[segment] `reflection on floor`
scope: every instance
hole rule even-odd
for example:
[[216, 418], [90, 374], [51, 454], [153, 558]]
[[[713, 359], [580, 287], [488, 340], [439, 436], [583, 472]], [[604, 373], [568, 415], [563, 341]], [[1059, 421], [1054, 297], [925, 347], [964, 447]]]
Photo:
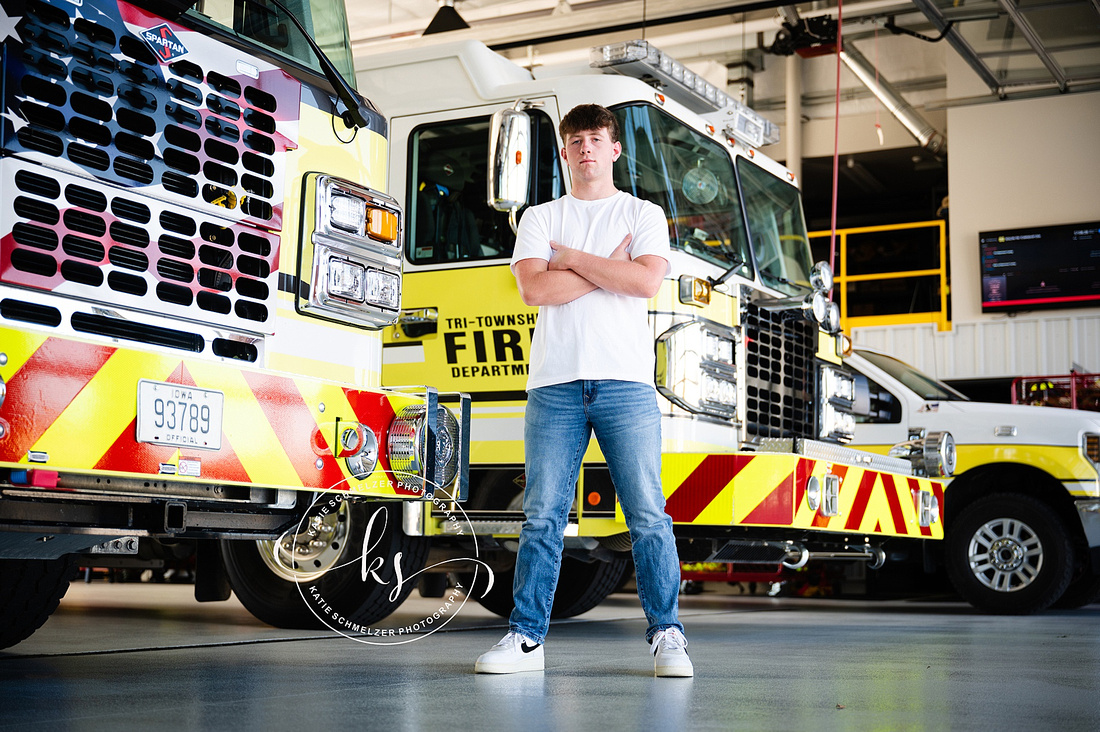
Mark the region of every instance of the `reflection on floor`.
[[[304, 729], [653, 730], [730, 729], [762, 730], [875, 729], [1100, 729], [1100, 606], [1028, 617], [987, 617], [956, 601], [862, 601], [737, 595], [733, 588], [682, 597], [681, 610], [697, 675], [694, 679], [655, 679], [644, 636], [646, 624], [635, 596], [619, 593], [583, 617], [555, 623], [547, 640], [547, 671], [497, 677], [473, 675], [473, 660], [505, 633], [506, 621], [469, 602], [441, 632], [348, 639], [327, 631], [308, 632], [273, 629], [255, 621], [234, 598], [224, 603], [196, 604], [189, 584], [112, 584], [75, 582], [56, 615], [28, 641], [0, 653], [0, 725], [14, 729], [72, 728], [114, 730]], [[378, 629], [411, 627], [437, 610], [441, 600], [414, 595]]]

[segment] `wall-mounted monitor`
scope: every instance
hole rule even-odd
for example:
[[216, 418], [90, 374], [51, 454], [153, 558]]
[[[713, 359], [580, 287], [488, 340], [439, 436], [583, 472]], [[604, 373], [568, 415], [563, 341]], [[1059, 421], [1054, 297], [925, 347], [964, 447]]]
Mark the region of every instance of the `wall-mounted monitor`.
[[1080, 223], [979, 232], [983, 312], [1008, 312], [1040, 309], [1100, 306], [1100, 221]]

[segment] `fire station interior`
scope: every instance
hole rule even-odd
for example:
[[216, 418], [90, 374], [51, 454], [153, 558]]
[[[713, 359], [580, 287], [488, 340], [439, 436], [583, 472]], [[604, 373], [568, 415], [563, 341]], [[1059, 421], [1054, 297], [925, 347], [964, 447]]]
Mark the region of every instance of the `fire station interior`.
[[[685, 565], [679, 605], [695, 677], [655, 678], [636, 586], [628, 575], [597, 608], [550, 624], [544, 672], [474, 674], [474, 660], [508, 631], [508, 621], [468, 598], [457, 579], [421, 581], [397, 611], [368, 634], [274, 628], [256, 619], [238, 602], [196, 603], [194, 565], [170, 556], [137, 568], [107, 561], [82, 567], [52, 618], [32, 637], [0, 652], [0, 727], [15, 729], [330, 729], [625, 730], [982, 729], [1100, 729], [1100, 604], [1091, 601], [1028, 613], [989, 613], [964, 602], [930, 554], [908, 545], [887, 546], [887, 564], [813, 562], [760, 580]], [[814, 260], [832, 261], [841, 327], [855, 348], [884, 354], [932, 378], [921, 409], [937, 413], [954, 398], [998, 405], [1030, 404], [1082, 418], [1066, 451], [1100, 453], [1086, 435], [1100, 432], [1100, 236], [1080, 244], [1073, 267], [1092, 289], [1008, 308], [988, 299], [980, 240], [988, 233], [1069, 226], [1100, 231], [1100, 0], [863, 0], [786, 3], [766, 0], [347, 0], [350, 41], [356, 59], [473, 39], [532, 72], [588, 62], [591, 47], [642, 38], [779, 127], [779, 141], [760, 150], [787, 167], [798, 181]], [[474, 259], [500, 256], [509, 216], [485, 207], [483, 180], [465, 171], [476, 209], [493, 221], [491, 234], [462, 240]], [[471, 169], [460, 140], [434, 143], [428, 126], [417, 139], [428, 170]], [[902, 399], [871, 379], [874, 420], [904, 432]], [[419, 242], [407, 261], [428, 268], [443, 261], [442, 249]], [[1096, 465], [1064, 480], [1098, 484]], [[420, 229], [437, 209], [422, 197]], [[982, 435], [1010, 427], [1000, 421], [981, 424]], [[1010, 473], [995, 474], [1006, 487], [1024, 479]], [[561, 180], [546, 180], [545, 189], [561, 191]]]

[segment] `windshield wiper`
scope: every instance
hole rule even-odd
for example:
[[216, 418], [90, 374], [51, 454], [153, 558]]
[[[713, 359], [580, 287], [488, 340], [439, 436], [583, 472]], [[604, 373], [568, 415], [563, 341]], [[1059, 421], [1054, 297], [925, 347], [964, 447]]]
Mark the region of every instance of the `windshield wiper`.
[[732, 260], [733, 264], [724, 271], [722, 275], [717, 278], [710, 278], [712, 286], [715, 286], [721, 284], [731, 277], [738, 270], [746, 265], [746, 261], [736, 255], [732, 255]]
[[763, 270], [761, 270], [761, 275], [762, 279], [766, 279], [776, 284], [793, 286], [796, 287], [800, 287], [797, 284], [785, 278]]
[[[316, 57], [325, 77], [332, 86], [337, 96], [336, 112], [342, 119], [347, 127], [369, 128], [370, 109], [366, 106], [363, 99], [348, 83], [302, 24], [280, 0], [265, 0], [274, 5], [286, 15], [302, 36]], [[135, 3], [170, 20], [178, 19], [182, 13], [195, 4], [196, 0], [135, 0]], [[245, 0], [246, 3], [266, 9], [258, 0]]]
[[[338, 99], [336, 110], [348, 128], [368, 128], [370, 113], [363, 100], [348, 83], [301, 23], [280, 0], [266, 0], [284, 12], [299, 31], [317, 58], [325, 77], [333, 87]], [[250, 3], [259, 5], [258, 0], [245, 0]]]

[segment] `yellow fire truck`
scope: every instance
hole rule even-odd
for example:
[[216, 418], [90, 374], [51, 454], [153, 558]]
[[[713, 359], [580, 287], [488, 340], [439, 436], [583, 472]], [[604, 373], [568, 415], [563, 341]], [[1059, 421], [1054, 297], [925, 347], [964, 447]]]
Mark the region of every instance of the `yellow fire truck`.
[[[465, 512], [497, 580], [479, 602], [502, 615], [511, 609], [510, 574], [522, 518], [524, 389], [537, 310], [523, 305], [508, 265], [520, 208], [565, 194], [570, 182], [560, 163], [557, 126], [562, 114], [581, 102], [608, 105], [621, 122], [623, 153], [616, 170], [616, 187], [660, 204], [669, 218], [673, 271], [649, 305], [663, 423], [663, 482], [683, 561], [723, 562], [772, 572], [783, 563], [796, 568], [814, 557], [882, 562], [881, 541], [894, 536], [941, 538], [942, 475], [949, 474], [953, 444], [946, 432], [917, 436], [883, 457], [845, 447], [855, 431], [853, 414], [866, 406], [866, 392], [841, 368], [843, 345], [836, 309], [828, 300], [832, 276], [826, 264], [813, 266], [795, 176], [759, 150], [777, 138], [775, 126], [642, 40], [595, 48], [590, 63], [564, 69], [540, 68], [534, 74], [475, 42], [451, 43], [357, 59], [360, 83], [391, 119], [391, 143], [407, 155], [391, 157], [390, 189], [404, 193], [407, 216], [404, 307], [395, 327], [385, 333], [383, 383], [437, 383], [472, 395], [471, 489]], [[566, 557], [553, 611], [556, 617], [575, 615], [601, 602], [629, 569], [630, 540], [597, 444], [587, 451], [566, 538]], [[425, 525], [436, 552], [468, 555], [465, 538], [438, 516]]]
[[467, 479], [469, 402], [428, 388], [381, 389], [382, 327], [395, 321], [400, 307], [404, 212], [384, 189], [388, 122], [355, 90], [344, 0], [226, 1], [208, 0], [4, 0], [0, 242], [0, 648], [17, 643], [45, 622], [67, 587], [74, 566], [189, 559], [197, 565], [197, 599], [226, 600], [231, 588], [257, 617], [279, 626], [317, 625], [325, 621], [304, 600], [300, 585], [309, 581], [347, 618], [365, 626], [387, 615], [408, 593], [333, 570], [363, 555], [368, 513], [390, 505], [394, 516], [372, 535], [373, 552], [401, 556], [406, 576], [423, 566], [429, 542], [402, 530], [404, 506], [441, 496], [462, 498]]

